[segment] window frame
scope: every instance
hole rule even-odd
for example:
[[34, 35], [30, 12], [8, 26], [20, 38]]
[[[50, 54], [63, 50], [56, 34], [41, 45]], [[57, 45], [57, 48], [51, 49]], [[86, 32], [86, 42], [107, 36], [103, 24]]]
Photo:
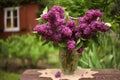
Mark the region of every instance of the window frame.
[[[19, 7], [7, 7], [9, 8], [4, 8], [4, 32], [16, 32], [20, 31], [20, 27], [19, 16]], [[13, 10], [17, 10], [17, 17], [16, 15], [17, 21], [17, 26], [15, 27], [16, 26], [12, 26], [14, 25], [13, 22], [14, 19]], [[8, 20], [7, 12], [10, 11], [10, 17], [9, 17], [11, 21], [11, 27], [9, 28], [7, 28], [7, 18]]]

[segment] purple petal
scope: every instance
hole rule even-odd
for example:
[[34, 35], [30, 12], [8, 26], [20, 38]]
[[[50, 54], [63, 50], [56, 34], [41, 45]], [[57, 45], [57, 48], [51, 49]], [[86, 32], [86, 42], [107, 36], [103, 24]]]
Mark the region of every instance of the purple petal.
[[61, 76], [60, 70], [59, 72], [58, 70], [55, 74], [55, 75], [56, 78], [60, 78]]

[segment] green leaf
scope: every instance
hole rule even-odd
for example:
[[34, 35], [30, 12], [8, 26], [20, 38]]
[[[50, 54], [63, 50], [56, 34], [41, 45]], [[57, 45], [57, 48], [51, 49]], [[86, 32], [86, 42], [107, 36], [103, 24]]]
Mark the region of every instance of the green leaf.
[[66, 43], [64, 42], [62, 42], [57, 45], [61, 47], [66, 47]]
[[34, 32], [35, 36], [35, 39], [38, 40], [40, 39], [40, 35], [36, 32]]
[[66, 18], [66, 23], [69, 19], [69, 14], [66, 10], [65, 14]]
[[35, 31], [31, 32], [34, 34], [37, 34], [37, 32]]
[[83, 42], [79, 39], [77, 42], [76, 50], [80, 48], [83, 44]]
[[77, 41], [77, 43], [78, 45], [81, 41], [79, 38]]
[[43, 11], [42, 15], [47, 13], [48, 11], [47, 5]]
[[89, 64], [83, 60], [81, 59], [80, 58], [80, 62], [85, 65], [88, 66], [89, 66]]
[[44, 45], [45, 45], [49, 43], [49, 41], [45, 41], [41, 44]]
[[100, 44], [97, 36], [93, 36], [92, 39], [93, 41], [99, 45]]
[[43, 23], [43, 19], [41, 17], [36, 19], [37, 20], [39, 24]]
[[79, 24], [79, 22], [77, 21], [75, 23], [77, 27]]
[[89, 45], [90, 41], [88, 40], [84, 40], [86, 41], [83, 41], [84, 46], [87, 47]]

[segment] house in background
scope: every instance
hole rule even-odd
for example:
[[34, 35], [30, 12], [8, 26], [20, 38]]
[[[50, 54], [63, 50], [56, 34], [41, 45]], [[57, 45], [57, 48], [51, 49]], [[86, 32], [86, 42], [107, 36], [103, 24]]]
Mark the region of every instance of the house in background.
[[28, 2], [28, 3], [23, 4], [18, 6], [10, 7], [8, 7], [0, 8], [0, 38], [6, 38], [11, 35], [14, 34], [21, 34], [25, 33], [32, 32], [33, 28], [37, 23], [37, 21], [35, 19], [38, 17], [37, 12], [41, 11], [40, 10], [38, 4], [32, 4]]

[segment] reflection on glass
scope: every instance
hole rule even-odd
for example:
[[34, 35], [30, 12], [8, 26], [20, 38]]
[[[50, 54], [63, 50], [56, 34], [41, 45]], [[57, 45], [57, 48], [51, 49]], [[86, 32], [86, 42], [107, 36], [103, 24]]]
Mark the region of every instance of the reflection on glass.
[[17, 18], [14, 18], [13, 25], [15, 27], [17, 27]]
[[13, 16], [15, 16], [16, 18], [17, 14], [17, 10], [13, 10]]
[[7, 28], [11, 28], [11, 19], [7, 19]]
[[11, 15], [10, 11], [7, 11], [7, 17], [10, 17], [10, 13]]

